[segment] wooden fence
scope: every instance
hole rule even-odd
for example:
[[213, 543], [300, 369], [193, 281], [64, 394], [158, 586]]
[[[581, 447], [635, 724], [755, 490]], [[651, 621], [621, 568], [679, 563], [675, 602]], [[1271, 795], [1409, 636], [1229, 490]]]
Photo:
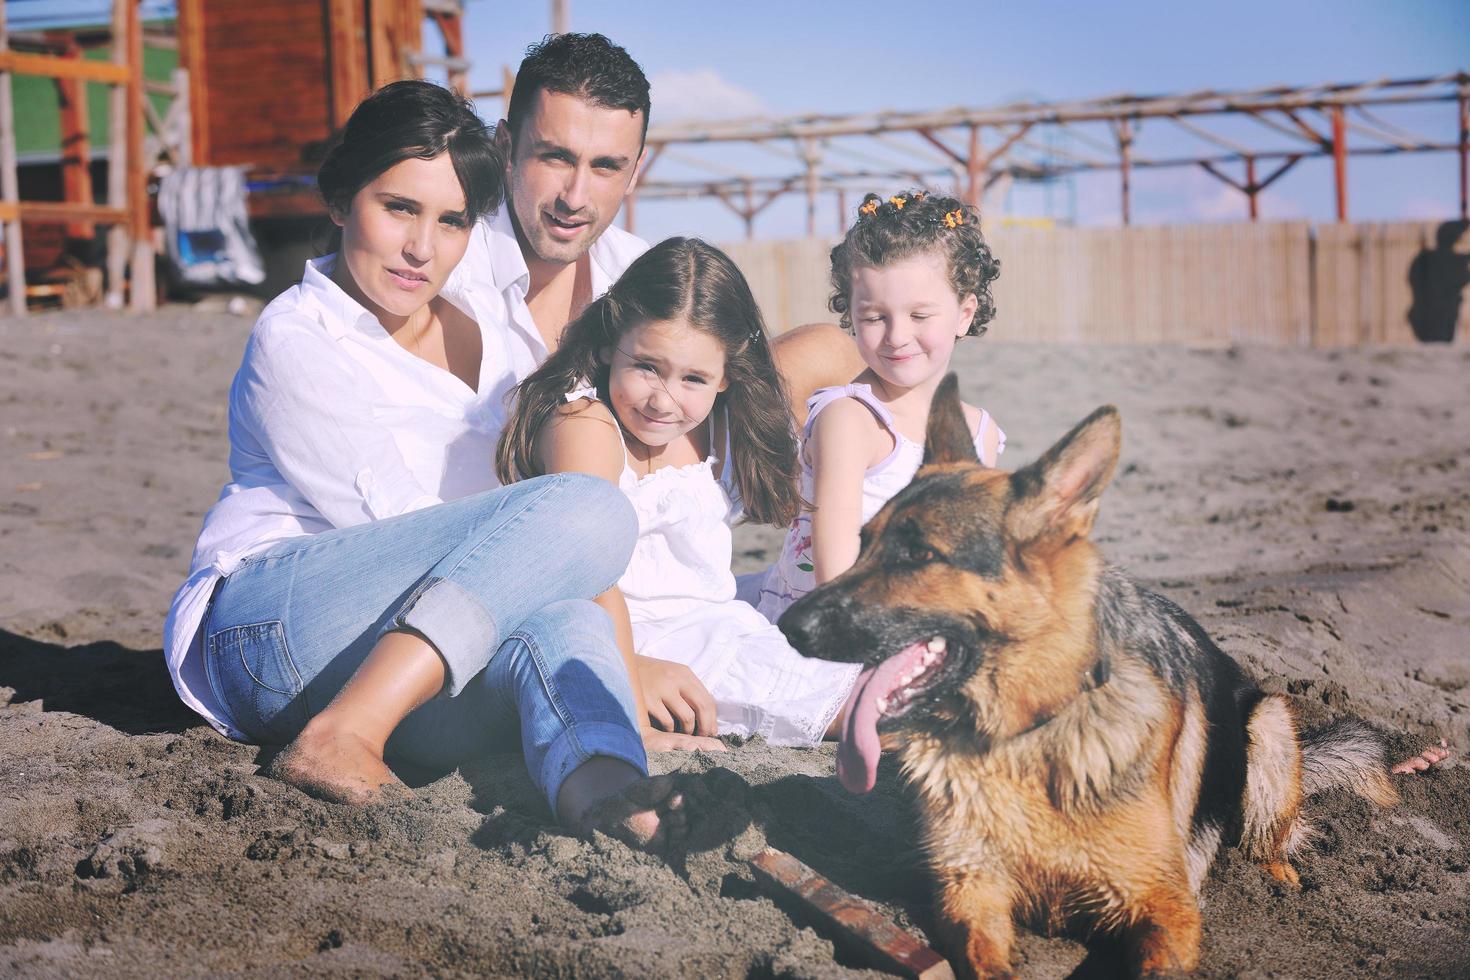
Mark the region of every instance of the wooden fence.
[[[995, 340], [1208, 346], [1235, 344], [1334, 347], [1368, 344], [1414, 344], [1430, 338], [1470, 344], [1470, 235], [1464, 222], [1363, 223], [1315, 226], [1304, 222], [1254, 223], [1083, 229], [998, 228], [986, 234], [1002, 264], [1002, 275], [993, 288], [998, 310], [990, 335]], [[725, 247], [745, 272], [773, 331], [803, 323], [835, 319], [827, 309], [829, 238], [731, 244]]]

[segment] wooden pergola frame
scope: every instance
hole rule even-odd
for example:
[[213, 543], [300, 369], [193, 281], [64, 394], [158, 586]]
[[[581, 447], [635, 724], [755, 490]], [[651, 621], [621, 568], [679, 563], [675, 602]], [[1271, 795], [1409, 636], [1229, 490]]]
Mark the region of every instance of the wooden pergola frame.
[[[12, 51], [4, 7], [0, 3], [0, 217], [5, 229], [8, 308], [17, 317], [27, 312], [22, 227], [29, 222], [60, 222], [108, 225], [109, 304], [121, 306], [124, 274], [131, 268], [130, 306], [135, 310], [152, 310], [155, 300], [145, 144], [147, 123], [142, 59], [143, 37], [138, 0], [112, 0], [112, 60], [103, 63], [83, 59], [74, 44], [60, 54]], [[85, 113], [81, 93], [84, 83], [104, 84], [110, 88], [111, 145], [109, 151], [108, 205], [92, 204], [89, 193], [66, 201], [23, 201], [19, 199], [12, 78], [15, 73], [56, 79], [63, 89], [63, 173], [75, 174], [78, 160], [83, 168], [89, 156], [85, 142]], [[67, 146], [80, 131], [83, 144]], [[73, 176], [66, 176], [68, 189], [73, 190]]]
[[[1090, 171], [1119, 172], [1123, 225], [1131, 222], [1133, 172], [1153, 168], [1197, 167], [1244, 194], [1250, 220], [1259, 218], [1258, 195], [1303, 159], [1332, 157], [1337, 221], [1348, 221], [1347, 158], [1450, 151], [1459, 155], [1459, 216], [1470, 219], [1470, 74], [1459, 72], [1427, 77], [1150, 96], [1123, 95], [1061, 102], [1031, 102], [919, 112], [883, 112], [653, 125], [648, 134], [650, 157], [635, 197], [657, 199], [706, 197], [720, 200], [745, 221], [748, 236], [753, 234], [753, 218], [787, 193], [805, 193], [808, 235], [816, 234], [817, 195], [836, 192], [842, 212], [846, 191], [872, 187], [875, 180], [900, 176], [921, 184], [950, 176], [967, 202], [978, 206], [987, 187], [1008, 180], [1042, 180]], [[777, 151], [800, 162], [797, 172], [762, 176], [736, 171], [724, 162], [700, 160], [680, 150], [702, 145], [742, 143]], [[1456, 140], [1426, 139], [1376, 115], [1379, 108], [1458, 102], [1459, 120]], [[1211, 147], [1207, 152], [1161, 158], [1139, 153], [1137, 135], [1145, 121], [1162, 121]], [[1224, 136], [1205, 125], [1208, 118], [1247, 116], [1288, 144], [1268, 145]], [[653, 160], [663, 157], [715, 173], [710, 179], [648, 180]], [[885, 166], [847, 172], [825, 164], [831, 153], [862, 155]], [[1046, 153], [1045, 162], [1012, 159], [1018, 147]], [[1042, 144], [1044, 137], [1065, 135], [1083, 150]], [[864, 139], [889, 151], [886, 160], [864, 151]], [[624, 217], [631, 227], [636, 210], [631, 196]], [[1231, 177], [1225, 166], [1241, 166], [1244, 178]], [[1257, 165], [1272, 166], [1263, 176]]]

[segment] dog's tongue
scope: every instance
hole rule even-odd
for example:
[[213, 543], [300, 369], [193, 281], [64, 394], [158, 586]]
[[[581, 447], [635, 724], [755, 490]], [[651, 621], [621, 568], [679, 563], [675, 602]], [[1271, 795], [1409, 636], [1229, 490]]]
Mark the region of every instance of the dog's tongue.
[[917, 641], [875, 667], [865, 669], [859, 676], [855, 685], [856, 695], [849, 701], [837, 755], [837, 772], [842, 785], [852, 793], [867, 793], [875, 786], [878, 761], [881, 754], [877, 725], [881, 712], [877, 703], [897, 689], [904, 675], [918, 673], [927, 644]]

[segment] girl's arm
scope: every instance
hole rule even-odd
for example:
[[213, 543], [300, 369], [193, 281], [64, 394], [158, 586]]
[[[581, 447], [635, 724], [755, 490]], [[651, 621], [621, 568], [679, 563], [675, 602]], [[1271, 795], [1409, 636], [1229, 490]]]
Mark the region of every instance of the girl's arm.
[[805, 448], [814, 470], [812, 541], [815, 580], [819, 586], [852, 567], [859, 553], [862, 518], [862, 486], [866, 470], [892, 448], [882, 443], [891, 439], [878, 425], [869, 409], [851, 398], [842, 398], [827, 406], [818, 416]]
[[[724, 749], [723, 743], [713, 738], [690, 737], [716, 735], [717, 727], [714, 700], [687, 667], [635, 655], [628, 604], [616, 584], [594, 600], [609, 614], [634, 694], [635, 709], [646, 747], [652, 751], [679, 749]], [[603, 404], [575, 402], [561, 408], [543, 427], [536, 440], [536, 458], [543, 473], [578, 472], [600, 477], [616, 485], [624, 465], [624, 452], [615, 419]], [[654, 717], [671, 730], [677, 720], [685, 734], [656, 730], [649, 725], [649, 702], [657, 705]], [[682, 674], [666, 668], [682, 668]]]

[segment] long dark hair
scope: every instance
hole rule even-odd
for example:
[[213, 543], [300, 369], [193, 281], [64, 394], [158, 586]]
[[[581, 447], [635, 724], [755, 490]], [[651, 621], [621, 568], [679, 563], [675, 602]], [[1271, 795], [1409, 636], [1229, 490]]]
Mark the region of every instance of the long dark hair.
[[[410, 157], [428, 160], [448, 152], [466, 200], [466, 220], [472, 225], [481, 215], [495, 211], [504, 197], [504, 158], [486, 126], [466, 100], [440, 86], [423, 80], [402, 80], [383, 86], [358, 105], [317, 173], [318, 190], [327, 206], [335, 212], [346, 213], [356, 193], [384, 172]], [[334, 233], [331, 248], [336, 249], [341, 239]]]
[[797, 450], [788, 398], [773, 360], [762, 317], [744, 276], [726, 253], [698, 239], [670, 238], [652, 247], [631, 264], [615, 284], [565, 328], [558, 350], [514, 389], [515, 411], [499, 442], [496, 461], [498, 477], [505, 483], [542, 474], [534, 449], [537, 436], [574, 388], [592, 383], [604, 405], [611, 405], [607, 388], [610, 370], [599, 354], [615, 345], [626, 331], [641, 324], [679, 319], [717, 339], [725, 352], [727, 388], [717, 398], [728, 408], [731, 460], [747, 520], [783, 526], [793, 521], [800, 507]]

